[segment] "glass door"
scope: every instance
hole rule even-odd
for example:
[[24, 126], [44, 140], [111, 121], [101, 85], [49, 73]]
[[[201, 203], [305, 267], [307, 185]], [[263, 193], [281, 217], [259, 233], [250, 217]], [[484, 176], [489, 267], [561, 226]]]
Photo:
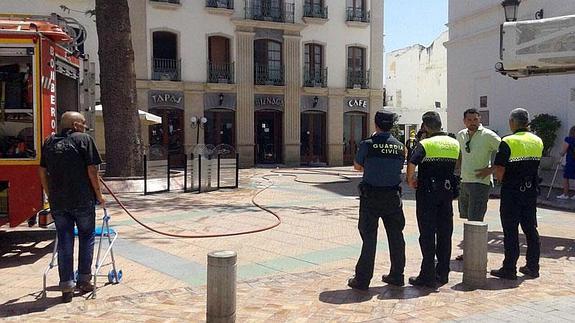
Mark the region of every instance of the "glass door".
[[281, 163], [282, 139], [282, 113], [277, 111], [259, 111], [255, 113], [255, 133], [256, 137], [255, 162], [261, 164], [270, 164]]
[[301, 117], [301, 164], [317, 164], [326, 162], [326, 116], [324, 112], [304, 112]]
[[184, 111], [179, 109], [150, 109], [150, 113], [157, 115], [162, 117], [162, 124], [154, 125], [149, 127], [150, 159], [167, 159], [169, 154], [171, 158], [174, 167], [178, 167], [183, 166], [185, 157], [184, 144], [185, 133], [184, 132]]
[[360, 143], [363, 139], [367, 138], [367, 115], [364, 113], [351, 112], [344, 114], [344, 155], [343, 157], [344, 165], [353, 165], [354, 158]]

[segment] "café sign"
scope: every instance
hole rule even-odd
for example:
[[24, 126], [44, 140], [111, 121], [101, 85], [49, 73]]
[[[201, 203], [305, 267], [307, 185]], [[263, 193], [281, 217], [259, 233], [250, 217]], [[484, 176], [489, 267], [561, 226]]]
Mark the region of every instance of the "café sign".
[[349, 97], [344, 99], [344, 112], [357, 111], [364, 112], [368, 112], [369, 110], [369, 100], [366, 98], [357, 98]]

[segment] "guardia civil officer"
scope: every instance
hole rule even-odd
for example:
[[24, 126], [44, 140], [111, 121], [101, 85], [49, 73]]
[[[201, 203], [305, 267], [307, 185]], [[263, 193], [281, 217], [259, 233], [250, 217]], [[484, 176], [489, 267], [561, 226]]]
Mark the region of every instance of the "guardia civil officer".
[[518, 226], [520, 225], [525, 235], [527, 243], [526, 266], [520, 267], [519, 271], [525, 275], [535, 278], [539, 276], [540, 240], [537, 228], [536, 209], [539, 182], [538, 169], [543, 150], [543, 144], [540, 138], [528, 131], [529, 115], [527, 110], [519, 108], [510, 112], [509, 125], [513, 134], [503, 138], [495, 158], [493, 170], [497, 179], [502, 182], [500, 206], [500, 216], [503, 229], [505, 256], [502, 268], [491, 271], [491, 275], [506, 279], [517, 279], [516, 272], [516, 266], [520, 253], [518, 234]]
[[359, 185], [360, 195], [360, 204], [358, 228], [363, 242], [360, 256], [355, 269], [355, 276], [349, 279], [348, 286], [361, 290], [367, 290], [373, 275], [377, 241], [378, 223], [380, 217], [382, 219], [388, 239], [390, 253], [391, 267], [388, 275], [382, 275], [383, 282], [398, 286], [404, 286], [405, 246], [403, 231], [406, 222], [403, 213], [400, 187], [402, 170], [405, 158], [405, 149], [403, 144], [391, 135], [390, 131], [397, 118], [395, 113], [384, 111], [378, 111], [375, 116], [375, 123], [376, 131], [372, 137], [361, 142], [354, 163], [354, 169], [364, 172], [362, 181]]
[[[451, 240], [453, 229], [453, 214], [452, 201], [455, 197], [459, 179], [453, 174], [460, 150], [458, 141], [440, 130], [442, 126], [440, 116], [437, 112], [431, 111], [423, 114], [423, 128], [426, 133], [426, 137], [415, 150], [408, 164], [407, 173], [408, 185], [416, 190], [416, 214], [420, 234], [419, 241], [423, 258], [420, 272], [418, 276], [409, 278], [409, 283], [416, 286], [436, 287], [436, 283], [444, 284], [448, 283], [448, 275], [450, 270]], [[415, 179], [415, 169], [418, 165], [418, 175]], [[435, 258], [437, 254], [437, 265], [435, 265]]]

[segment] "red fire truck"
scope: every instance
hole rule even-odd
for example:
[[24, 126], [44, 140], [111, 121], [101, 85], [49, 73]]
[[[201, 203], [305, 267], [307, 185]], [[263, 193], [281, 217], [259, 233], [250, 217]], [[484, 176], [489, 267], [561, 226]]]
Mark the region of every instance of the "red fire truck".
[[57, 121], [62, 113], [69, 110], [85, 112], [80, 107], [80, 83], [83, 60], [79, 59], [79, 53], [73, 45], [75, 38], [55, 15], [48, 17], [0, 17], [0, 226], [7, 224], [14, 227], [34, 216], [46, 206], [38, 174], [42, 143], [45, 138], [57, 131]]

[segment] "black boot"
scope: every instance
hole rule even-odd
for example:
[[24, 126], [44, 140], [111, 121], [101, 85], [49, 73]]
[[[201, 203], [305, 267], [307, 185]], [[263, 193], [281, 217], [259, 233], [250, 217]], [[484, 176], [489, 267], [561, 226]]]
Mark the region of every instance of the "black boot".
[[493, 276], [504, 279], [512, 280], [516, 280], [517, 278], [516, 272], [502, 268], [495, 270], [491, 270], [490, 274]]
[[72, 300], [73, 296], [73, 292], [62, 292], [62, 297], [61, 299], [63, 303], [70, 303]]
[[435, 281], [429, 279], [425, 279], [420, 276], [416, 276], [418, 277], [410, 277], [409, 279], [409, 283], [414, 286], [427, 287], [434, 288], [437, 286], [436, 285]]
[[354, 277], [353, 277], [348, 280], [348, 284], [347, 285], [352, 288], [355, 289], [363, 291], [367, 291], [369, 288], [369, 283], [365, 284], [366, 283], [361, 283]]
[[382, 277], [382, 281], [385, 283], [392, 285], [402, 287], [400, 286], [404, 286], [404, 276], [402, 275], [394, 275], [388, 274], [390, 275], [383, 275]]
[[533, 278], [537, 278], [541, 275], [539, 275], [539, 271], [537, 270], [530, 269], [529, 267], [525, 266], [519, 268], [519, 272], [520, 272], [525, 275]]

